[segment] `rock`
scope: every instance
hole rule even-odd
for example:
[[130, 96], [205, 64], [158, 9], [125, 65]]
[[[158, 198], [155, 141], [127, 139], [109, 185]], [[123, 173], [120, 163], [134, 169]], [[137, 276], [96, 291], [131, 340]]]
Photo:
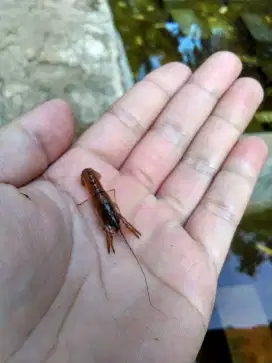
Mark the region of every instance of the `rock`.
[[0, 6], [1, 21], [0, 26], [1, 37], [0, 42], [0, 125], [4, 124], [41, 103], [52, 98], [61, 98], [67, 100], [71, 105], [77, 121], [77, 135], [98, 118], [103, 111], [127, 90], [133, 83], [131, 75], [121, 41], [114, 26], [109, 6], [105, 0], [22, 0], [18, 2], [10, 0], [2, 0]]

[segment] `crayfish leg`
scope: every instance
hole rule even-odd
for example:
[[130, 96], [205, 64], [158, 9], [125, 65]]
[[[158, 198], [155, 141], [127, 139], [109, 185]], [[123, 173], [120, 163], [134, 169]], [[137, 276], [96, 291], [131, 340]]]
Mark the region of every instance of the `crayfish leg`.
[[106, 236], [107, 246], [108, 253], [110, 254], [110, 253], [111, 248], [114, 254], [115, 252], [115, 250], [113, 244], [113, 236], [112, 232], [107, 229], [105, 229]]
[[[123, 223], [126, 227], [131, 232], [138, 238], [140, 238], [141, 234], [136, 228], [123, 217], [117, 204], [114, 201], [114, 207], [115, 207], [118, 214], [118, 216]], [[114, 192], [116, 191], [113, 188]]]
[[119, 213], [119, 217], [120, 219], [126, 227], [131, 232], [138, 238], [140, 238], [141, 234], [134, 226], [130, 223]]

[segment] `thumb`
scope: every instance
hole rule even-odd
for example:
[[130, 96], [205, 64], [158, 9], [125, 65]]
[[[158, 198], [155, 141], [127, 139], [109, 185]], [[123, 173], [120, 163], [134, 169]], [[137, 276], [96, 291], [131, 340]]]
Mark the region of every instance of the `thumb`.
[[71, 145], [74, 128], [74, 122], [72, 112], [67, 103], [61, 100], [56, 99], [45, 103], [24, 115], [19, 119], [0, 129], [0, 182], [7, 183], [20, 187], [37, 177], [45, 171], [49, 165], [57, 159]]

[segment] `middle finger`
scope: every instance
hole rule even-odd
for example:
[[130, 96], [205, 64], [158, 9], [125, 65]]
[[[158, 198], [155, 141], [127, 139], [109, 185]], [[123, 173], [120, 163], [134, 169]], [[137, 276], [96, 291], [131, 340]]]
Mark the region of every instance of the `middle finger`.
[[231, 53], [227, 52], [218, 52], [210, 57], [189, 79], [187, 82], [168, 104], [162, 112], [155, 123], [145, 136], [135, 148], [127, 159], [122, 168], [123, 173], [132, 175], [151, 192], [156, 192], [158, 188], [171, 171], [177, 164], [190, 143], [200, 128], [206, 120], [221, 97], [238, 76], [241, 70], [241, 63], [238, 57]]

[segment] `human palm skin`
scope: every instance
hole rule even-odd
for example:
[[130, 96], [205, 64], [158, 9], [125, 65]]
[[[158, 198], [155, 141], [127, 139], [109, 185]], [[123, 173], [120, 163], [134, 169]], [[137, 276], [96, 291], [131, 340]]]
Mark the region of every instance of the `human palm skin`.
[[[1, 214], [0, 223], [1, 236], [0, 251], [0, 362], [6, 363], [143, 362], [193, 362], [204, 338], [213, 306], [218, 275], [224, 262], [233, 235], [245, 209], [267, 154], [266, 145], [257, 137], [240, 137], [263, 98], [261, 86], [251, 78], [237, 78], [241, 70], [240, 60], [231, 53], [221, 52], [213, 55], [193, 74], [186, 66], [178, 63], [170, 63], [151, 73], [119, 100], [89, 129], [72, 146], [73, 118], [69, 106], [61, 100], [54, 100], [46, 103], [1, 130], [0, 143], [1, 186], [0, 191]], [[142, 233], [140, 240], [124, 230], [129, 243], [145, 271], [152, 304], [150, 304], [143, 275], [133, 255], [120, 236], [114, 236], [115, 255], [107, 253], [104, 233], [80, 180], [81, 170], [90, 166], [102, 175], [102, 184], [106, 190], [114, 189], [116, 201], [123, 216]]]

